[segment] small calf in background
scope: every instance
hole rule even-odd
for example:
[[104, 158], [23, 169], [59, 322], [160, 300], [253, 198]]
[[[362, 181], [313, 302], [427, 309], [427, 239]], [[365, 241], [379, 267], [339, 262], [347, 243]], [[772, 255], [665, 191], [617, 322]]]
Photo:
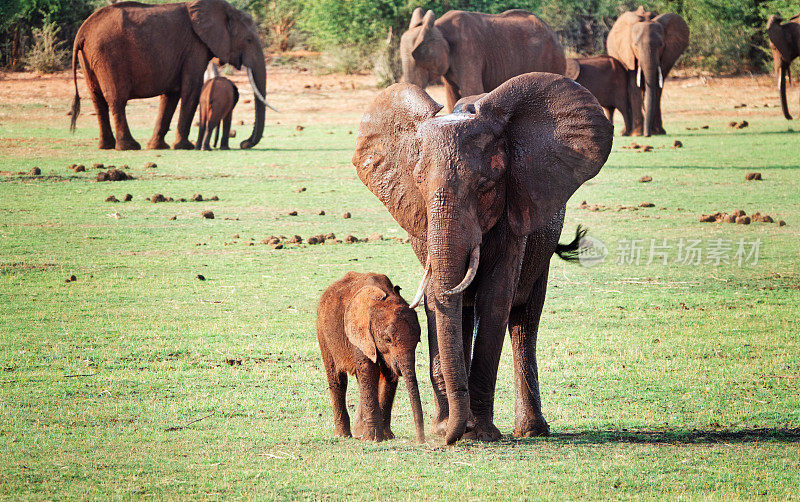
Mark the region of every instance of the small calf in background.
[[212, 62], [206, 72], [207, 79], [202, 88], [198, 107], [199, 113], [199, 132], [198, 139], [195, 145], [195, 149], [210, 150], [210, 141], [212, 132], [216, 131], [214, 145], [216, 149], [219, 139], [220, 131], [220, 122], [222, 122], [222, 139], [219, 143], [222, 150], [229, 150], [228, 143], [232, 118], [232, 112], [238, 101], [239, 95], [237, 87], [228, 79], [219, 75], [216, 65]]
[[390, 428], [391, 412], [399, 375], [405, 379], [412, 408], [418, 442], [424, 442], [423, 418], [419, 391], [415, 371], [415, 350], [420, 338], [420, 328], [416, 314], [399, 294], [399, 287], [393, 285], [384, 274], [348, 272], [345, 276], [328, 287], [320, 299], [317, 315], [317, 336], [327, 377], [332, 402], [336, 435], [348, 437], [352, 435], [345, 397], [349, 374], [356, 375], [360, 396], [353, 432], [362, 439], [378, 441], [395, 438]]
[[613, 114], [615, 109], [621, 113], [624, 123], [623, 136], [630, 135], [633, 126], [632, 121], [633, 106], [642, 106], [642, 95], [630, 96], [627, 70], [616, 58], [605, 55], [573, 59], [568, 58], [566, 68], [565, 76], [574, 80], [591, 92], [602, 106], [609, 121], [613, 123]]

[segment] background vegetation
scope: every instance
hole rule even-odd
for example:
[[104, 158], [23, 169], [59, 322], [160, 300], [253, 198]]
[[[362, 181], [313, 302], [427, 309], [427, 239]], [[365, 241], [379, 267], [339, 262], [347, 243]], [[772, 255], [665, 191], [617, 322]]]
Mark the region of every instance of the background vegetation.
[[[646, 8], [659, 12], [676, 12], [686, 19], [692, 31], [691, 43], [681, 62], [683, 67], [714, 73], [769, 71], [771, 55], [764, 30], [768, 15], [779, 13], [788, 18], [800, 11], [800, 0], [655, 0], [644, 2], [637, 0], [454, 0], [309, 0], [302, 2], [294, 0], [232, 0], [233, 4], [252, 13], [261, 27], [266, 41], [273, 51], [285, 51], [296, 48], [326, 51], [330, 56], [328, 63], [332, 70], [353, 71], [371, 68], [397, 44], [414, 8], [433, 9], [438, 16], [452, 8], [495, 13], [514, 8], [527, 9], [539, 15], [556, 30], [568, 51], [583, 55], [603, 53], [607, 32], [619, 14], [643, 3]], [[26, 48], [32, 48], [33, 29], [40, 28], [48, 18], [61, 28], [60, 38], [70, 44], [82, 21], [95, 9], [107, 3], [103, 0], [7, 0], [0, 4], [0, 65], [16, 69], [23, 68]], [[394, 36], [388, 46], [384, 42], [391, 31]], [[165, 0], [150, 0], [149, 3], [165, 3]]]

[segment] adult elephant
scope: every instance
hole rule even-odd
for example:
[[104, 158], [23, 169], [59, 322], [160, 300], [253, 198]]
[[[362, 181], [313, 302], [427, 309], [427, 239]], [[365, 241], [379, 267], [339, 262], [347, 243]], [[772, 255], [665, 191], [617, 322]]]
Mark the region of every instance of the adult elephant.
[[773, 55], [774, 67], [777, 74], [782, 111], [786, 120], [792, 120], [788, 107], [786, 95], [786, 76], [790, 74], [790, 66], [793, 60], [800, 55], [800, 14], [796, 14], [784, 25], [780, 16], [776, 15], [770, 16], [767, 26], [767, 30]]
[[510, 329], [514, 360], [516, 408], [515, 436], [547, 435], [549, 428], [541, 412], [535, 351], [538, 323], [544, 302], [550, 257], [578, 246], [558, 247], [567, 200], [582, 183], [596, 175], [610, 153], [613, 129], [595, 98], [584, 88], [566, 77], [547, 73], [528, 73], [511, 79], [484, 96], [460, 101], [454, 114], [434, 117], [442, 108], [419, 87], [404, 82], [387, 88], [374, 100], [361, 121], [353, 162], [362, 181], [384, 204], [398, 223], [410, 234], [414, 251], [426, 271], [414, 304], [418, 303], [425, 291], [429, 330], [429, 343], [436, 407], [433, 429], [452, 444], [469, 430], [469, 437], [487, 441], [501, 438], [493, 422], [493, 402], [499, 359], [507, 325]]
[[[664, 81], [669, 72], [688, 45], [689, 37], [689, 27], [678, 14], [668, 13], [657, 16], [640, 6], [637, 10], [624, 13], [616, 20], [607, 37], [607, 53], [621, 62], [628, 69], [630, 93], [635, 102], [633, 104], [633, 131], [624, 131], [634, 135], [666, 134], [662, 124], [660, 100]], [[642, 114], [641, 91], [636, 89], [644, 89], [644, 118]]]
[[445, 86], [448, 111], [462, 97], [480, 94], [494, 89], [510, 78], [527, 72], [546, 72], [563, 74], [565, 69], [565, 58], [563, 49], [553, 31], [535, 15], [523, 10], [510, 10], [497, 15], [451, 10], [438, 19], [430, 9], [425, 15], [420, 7], [413, 12], [408, 30], [402, 35], [400, 47], [403, 74], [402, 82], [411, 83], [423, 88], [430, 84], [442, 80]]
[[[174, 149], [192, 149], [189, 134], [203, 83], [203, 73], [212, 57], [218, 58], [220, 64], [230, 64], [237, 68], [246, 67], [256, 98], [254, 128], [250, 137], [241, 143], [241, 148], [250, 148], [259, 142], [263, 133], [265, 116], [266, 66], [262, 48], [252, 17], [222, 0], [197, 0], [192, 2], [157, 5], [150, 5], [134, 2], [122, 2], [99, 9], [82, 24], [75, 38], [72, 61], [75, 95], [72, 106], [71, 130], [74, 130], [80, 106], [76, 75], [77, 57], [81, 54], [81, 62], [97, 115], [100, 129], [99, 149], [138, 150], [140, 146], [131, 135], [125, 113], [126, 102], [131, 99], [162, 96], [153, 136], [146, 145], [151, 149], [169, 149], [164, 139], [179, 100], [181, 104]], [[116, 141], [110, 127], [109, 110], [114, 119]]]

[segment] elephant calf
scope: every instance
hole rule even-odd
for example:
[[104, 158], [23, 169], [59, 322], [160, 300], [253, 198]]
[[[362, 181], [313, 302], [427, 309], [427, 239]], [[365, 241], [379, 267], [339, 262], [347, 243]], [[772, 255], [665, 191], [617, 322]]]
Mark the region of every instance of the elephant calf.
[[233, 110], [237, 103], [239, 98], [238, 88], [228, 78], [216, 76], [207, 80], [204, 84], [201, 92], [199, 104], [199, 132], [198, 139], [195, 145], [195, 149], [210, 150], [210, 140], [212, 132], [216, 130], [216, 135], [214, 141], [214, 146], [216, 149], [219, 139], [219, 126], [222, 121], [222, 140], [220, 146], [222, 150], [229, 150], [228, 142]]
[[328, 287], [320, 299], [317, 316], [317, 336], [328, 381], [333, 409], [336, 435], [351, 437], [350, 423], [345, 401], [348, 373], [356, 375], [360, 394], [359, 405], [354, 428], [355, 435], [361, 439], [378, 441], [394, 438], [390, 425], [391, 411], [399, 375], [405, 378], [412, 407], [418, 441], [424, 442], [422, 409], [415, 371], [415, 349], [420, 339], [420, 327], [415, 313], [386, 276], [381, 274], [348, 272], [345, 276]]
[[576, 81], [592, 93], [604, 109], [608, 120], [613, 123], [614, 109], [618, 110], [622, 115], [624, 123], [624, 129], [621, 134], [625, 136], [630, 135], [632, 130], [632, 116], [631, 99], [628, 88], [628, 74], [624, 66], [615, 58], [605, 55], [574, 59], [567, 59], [567, 65], [566, 76]]

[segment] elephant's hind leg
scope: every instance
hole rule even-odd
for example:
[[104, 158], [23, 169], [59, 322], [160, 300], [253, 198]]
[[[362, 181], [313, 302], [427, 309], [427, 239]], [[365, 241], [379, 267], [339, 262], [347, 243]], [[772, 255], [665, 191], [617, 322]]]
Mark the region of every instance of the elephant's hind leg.
[[110, 122], [109, 111], [109, 106], [103, 94], [95, 74], [91, 70], [84, 60], [82, 67], [84, 69], [86, 84], [90, 91], [92, 100], [97, 116], [100, 132], [99, 149], [115, 149], [115, 141]]
[[115, 122], [116, 140], [115, 150], [137, 150], [142, 149], [140, 145], [132, 136], [128, 124], [125, 111], [126, 101], [118, 100], [110, 104], [111, 112]]
[[512, 343], [514, 367], [515, 393], [515, 421], [514, 436], [519, 437], [549, 436], [549, 426], [542, 414], [536, 355], [536, 347], [538, 328], [546, 293], [548, 274], [546, 270], [534, 285], [530, 296], [526, 304], [512, 309], [509, 318], [509, 329]]
[[165, 136], [169, 129], [170, 124], [180, 98], [180, 93], [169, 93], [161, 96], [159, 106], [159, 110], [153, 135], [147, 144], [147, 149], [169, 149], [169, 145], [164, 140]]

